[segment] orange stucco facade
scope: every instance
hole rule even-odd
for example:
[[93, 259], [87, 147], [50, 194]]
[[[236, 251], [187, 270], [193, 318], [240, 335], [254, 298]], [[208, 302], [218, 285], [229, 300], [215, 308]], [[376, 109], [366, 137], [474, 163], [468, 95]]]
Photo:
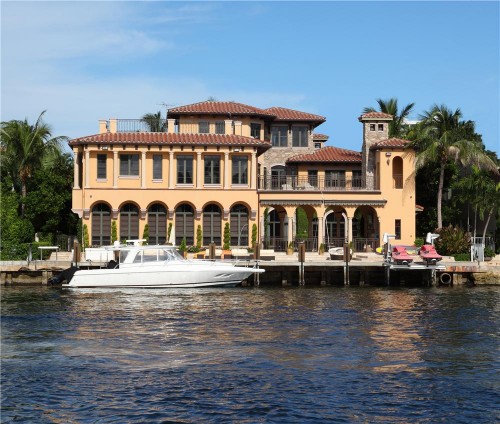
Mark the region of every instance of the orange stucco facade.
[[[317, 250], [322, 243], [327, 247], [341, 245], [346, 239], [352, 241], [356, 250], [374, 249], [380, 245], [384, 233], [397, 234], [396, 243], [413, 244], [415, 237], [414, 151], [406, 149], [406, 141], [387, 138], [388, 124], [392, 118], [383, 114], [365, 114], [358, 119], [363, 126], [362, 151], [356, 152], [315, 143], [315, 129], [325, 121], [324, 117], [282, 108], [261, 109], [232, 102], [202, 102], [169, 110], [160, 132], [154, 132], [141, 120], [128, 120], [124, 129], [124, 120], [114, 119], [99, 121], [99, 133], [71, 140], [70, 144], [75, 155], [73, 209], [82, 219], [88, 230], [91, 245], [111, 244], [115, 230], [117, 239], [143, 238], [147, 227], [149, 243], [178, 243], [185, 237], [187, 244], [196, 244], [200, 234], [205, 247], [210, 241], [222, 246], [225, 226], [229, 224], [231, 246], [251, 247], [253, 236], [268, 249], [283, 250], [299, 237], [305, 239], [308, 250]], [[297, 234], [297, 208], [303, 209], [308, 221], [307, 233]]]

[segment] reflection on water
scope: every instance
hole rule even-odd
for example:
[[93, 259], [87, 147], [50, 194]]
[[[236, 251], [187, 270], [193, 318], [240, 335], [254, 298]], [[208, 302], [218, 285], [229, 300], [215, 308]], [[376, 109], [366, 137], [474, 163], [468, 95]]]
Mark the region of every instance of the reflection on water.
[[466, 289], [326, 288], [154, 290], [108, 290], [64, 291], [49, 289], [2, 288], [2, 422], [24, 421], [29, 422], [298, 422], [496, 422], [499, 418], [496, 405], [499, 392], [498, 328], [500, 288], [490, 287]]

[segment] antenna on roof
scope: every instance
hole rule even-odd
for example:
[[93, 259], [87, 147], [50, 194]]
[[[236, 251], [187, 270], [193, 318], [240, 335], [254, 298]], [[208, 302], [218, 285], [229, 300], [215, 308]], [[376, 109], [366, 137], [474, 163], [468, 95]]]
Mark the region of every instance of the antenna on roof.
[[170, 107], [174, 107], [177, 105], [173, 104], [170, 104], [163, 102], [158, 105], [163, 106], [166, 108], [166, 116], [168, 113], [168, 111]]

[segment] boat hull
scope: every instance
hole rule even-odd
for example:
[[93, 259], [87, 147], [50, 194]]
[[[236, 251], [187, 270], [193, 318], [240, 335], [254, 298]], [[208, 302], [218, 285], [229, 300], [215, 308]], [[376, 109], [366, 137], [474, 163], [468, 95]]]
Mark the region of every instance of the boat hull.
[[76, 272], [68, 284], [63, 284], [62, 288], [83, 288], [114, 287], [121, 288], [125, 287], [136, 288], [184, 288], [207, 287], [234, 287], [253, 274], [265, 271], [263, 270], [211, 262], [198, 263], [192, 262], [187, 267], [185, 263], [181, 265], [171, 264], [150, 265], [142, 267], [123, 267], [112, 269], [81, 270]]

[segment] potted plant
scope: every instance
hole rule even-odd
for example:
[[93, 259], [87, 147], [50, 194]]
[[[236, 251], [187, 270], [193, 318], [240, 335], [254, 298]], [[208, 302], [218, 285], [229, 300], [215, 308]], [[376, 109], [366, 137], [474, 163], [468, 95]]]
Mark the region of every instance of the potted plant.
[[165, 244], [169, 245], [173, 244], [170, 241], [171, 233], [173, 224], [172, 223], [171, 221], [168, 226], [167, 235], [167, 243]]
[[223, 255], [226, 259], [226, 257], [230, 257], [230, 227], [228, 222], [225, 223], [225, 224], [223, 236]]
[[287, 248], [287, 255], [293, 255], [294, 251], [294, 242], [292, 241], [290, 241]]
[[187, 251], [186, 240], [187, 239], [183, 238], [180, 245], [178, 249], [181, 254], [185, 259], [187, 255]]

